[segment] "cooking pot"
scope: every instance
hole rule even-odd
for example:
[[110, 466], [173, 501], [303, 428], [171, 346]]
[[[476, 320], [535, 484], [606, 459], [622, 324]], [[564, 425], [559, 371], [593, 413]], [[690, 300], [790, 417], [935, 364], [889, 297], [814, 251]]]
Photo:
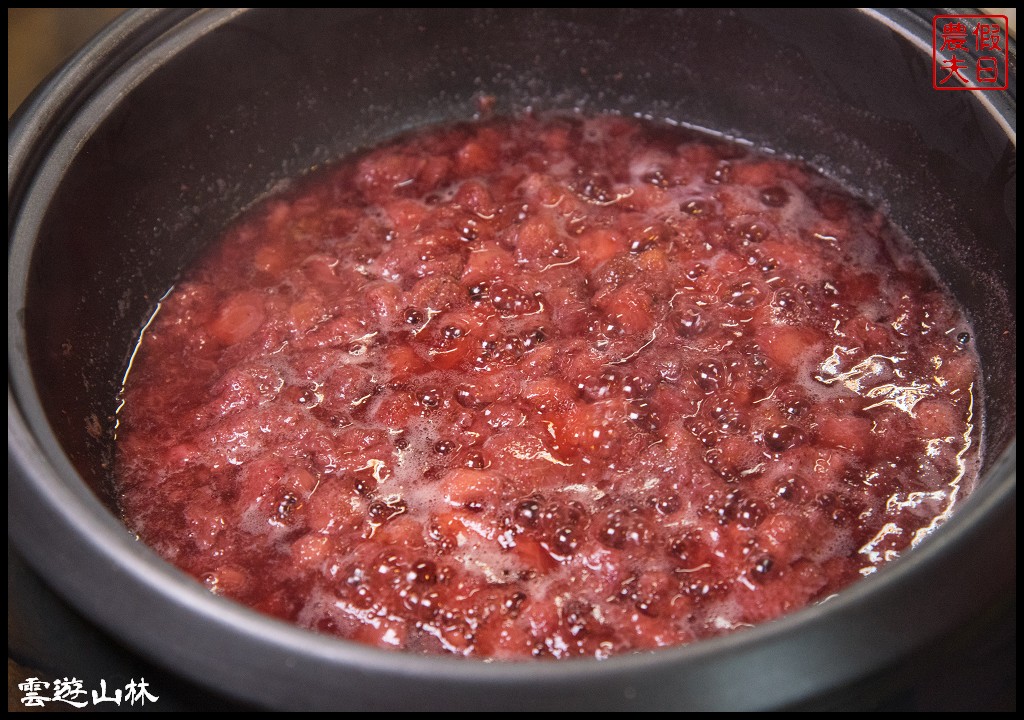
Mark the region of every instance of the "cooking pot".
[[[96, 38], [24, 105], [9, 135], [9, 533], [18, 550], [56, 592], [129, 650], [228, 697], [270, 707], [357, 709], [745, 709], [824, 704], [864, 688], [912, 670], [921, 653], [991, 618], [992, 608], [1015, 608], [1015, 45], [1010, 41], [1009, 91], [944, 91], [932, 89], [931, 16], [898, 10], [250, 10], [145, 10], [128, 13]], [[981, 482], [950, 520], [911, 552], [830, 600], [760, 627], [688, 646], [600, 661], [493, 663], [386, 652], [297, 629], [213, 595], [134, 539], [113, 512], [109, 485], [118, 391], [141, 327], [183, 268], [241, 210], [300, 172], [418, 125], [473, 117], [482, 94], [493, 96], [497, 112], [552, 108], [623, 112], [683, 122], [806, 160], [884, 209], [914, 239], [966, 307], [985, 369], [980, 401], [984, 438]]]

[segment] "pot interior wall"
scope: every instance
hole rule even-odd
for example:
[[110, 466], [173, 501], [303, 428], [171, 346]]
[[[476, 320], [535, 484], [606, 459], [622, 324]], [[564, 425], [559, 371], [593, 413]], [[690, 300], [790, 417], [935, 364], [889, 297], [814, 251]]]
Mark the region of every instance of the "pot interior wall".
[[186, 265], [239, 211], [294, 174], [414, 126], [474, 116], [478, 95], [494, 95], [498, 113], [540, 108], [639, 113], [716, 130], [809, 161], [885, 208], [920, 246], [968, 308], [985, 365], [986, 465], [994, 460], [1015, 434], [1015, 148], [976, 92], [933, 92], [929, 54], [864, 13], [852, 11], [619, 11], [572, 10], [380, 11], [206, 11], [183, 23], [183, 30], [139, 58], [141, 81], [122, 74], [96, 93], [47, 162], [59, 176], [42, 221], [30, 271], [25, 318], [28, 355], [48, 420], [79, 471], [99, 493], [107, 487], [117, 395], [134, 343], [157, 301]]

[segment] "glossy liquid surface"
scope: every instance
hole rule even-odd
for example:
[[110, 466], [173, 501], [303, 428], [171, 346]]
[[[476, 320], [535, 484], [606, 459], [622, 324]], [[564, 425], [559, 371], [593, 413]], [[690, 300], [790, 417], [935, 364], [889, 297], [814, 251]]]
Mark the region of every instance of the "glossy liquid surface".
[[676, 129], [617, 117], [526, 117], [423, 131], [307, 178], [242, 218], [169, 295], [144, 335], [126, 384], [118, 434], [120, 499], [126, 523], [161, 554], [217, 592], [308, 628], [390, 648], [496, 658], [597, 656], [679, 644], [768, 620], [826, 597], [902, 552], [943, 519], [972, 483], [978, 446], [971, 416], [978, 368], [964, 316], [885, 217], [803, 166]]

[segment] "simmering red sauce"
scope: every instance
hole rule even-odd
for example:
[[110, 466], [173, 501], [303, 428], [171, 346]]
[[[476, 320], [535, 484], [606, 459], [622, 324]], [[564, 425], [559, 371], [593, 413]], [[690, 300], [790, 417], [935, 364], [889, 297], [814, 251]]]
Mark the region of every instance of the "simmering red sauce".
[[118, 483], [125, 521], [147, 544], [218, 593], [305, 627], [380, 646], [496, 658], [598, 656], [684, 643], [761, 622], [827, 597], [901, 553], [940, 522], [969, 487], [977, 459], [971, 407], [978, 368], [965, 318], [885, 216], [802, 165], [671, 127], [626, 118], [525, 117], [423, 131], [311, 176], [244, 215], [168, 295], [142, 339], [126, 383], [118, 432]]

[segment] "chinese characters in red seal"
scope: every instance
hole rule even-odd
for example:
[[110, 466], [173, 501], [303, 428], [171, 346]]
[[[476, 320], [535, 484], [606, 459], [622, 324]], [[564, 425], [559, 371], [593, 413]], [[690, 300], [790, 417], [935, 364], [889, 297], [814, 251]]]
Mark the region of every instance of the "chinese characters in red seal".
[[936, 15], [933, 19], [933, 88], [937, 90], [1008, 90], [1008, 18], [1002, 15]]

